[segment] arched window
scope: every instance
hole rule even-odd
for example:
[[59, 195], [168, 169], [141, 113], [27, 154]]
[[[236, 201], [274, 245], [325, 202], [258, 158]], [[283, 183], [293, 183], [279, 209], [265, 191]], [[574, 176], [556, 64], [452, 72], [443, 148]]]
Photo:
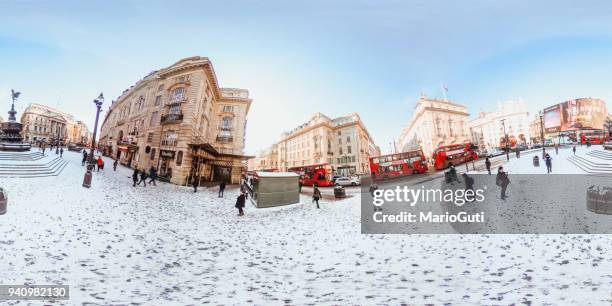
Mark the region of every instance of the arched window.
[[182, 87], [178, 87], [173, 90], [172, 93], [171, 99], [174, 101], [179, 101], [183, 99], [184, 95], [184, 88]]
[[179, 151], [177, 154], [176, 164], [177, 166], [181, 166], [182, 162], [183, 155], [183, 151]]
[[227, 117], [223, 117], [222, 120], [221, 128], [226, 130], [230, 130], [232, 128], [233, 124], [233, 118], [229, 116], [225, 116]]

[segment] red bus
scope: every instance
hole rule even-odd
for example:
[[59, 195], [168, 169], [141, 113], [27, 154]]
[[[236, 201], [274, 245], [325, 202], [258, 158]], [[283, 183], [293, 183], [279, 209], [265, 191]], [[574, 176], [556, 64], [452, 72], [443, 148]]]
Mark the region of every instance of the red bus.
[[370, 157], [369, 160], [370, 172], [374, 180], [385, 180], [391, 178], [412, 175], [412, 174], [423, 173], [428, 170], [426, 159], [422, 151], [420, 150], [391, 154], [374, 157]]
[[332, 186], [335, 184], [332, 180], [332, 173], [333, 171], [332, 166], [327, 163], [321, 163], [319, 164], [309, 165], [305, 166], [293, 167], [288, 169], [289, 172], [294, 172], [300, 175], [300, 180], [301, 184], [305, 186], [309, 186], [316, 185], [321, 187]]
[[594, 131], [589, 131], [581, 132], [580, 135], [580, 140], [581, 144], [586, 144], [588, 140], [589, 144], [601, 144], [605, 143], [608, 139], [608, 135], [602, 130], [592, 130]]
[[454, 144], [440, 147], [434, 150], [432, 157], [434, 162], [434, 168], [438, 170], [444, 169], [450, 166], [451, 162], [454, 166], [455, 165], [474, 160], [476, 160], [478, 156], [477, 151], [477, 147], [470, 143], [463, 144]]

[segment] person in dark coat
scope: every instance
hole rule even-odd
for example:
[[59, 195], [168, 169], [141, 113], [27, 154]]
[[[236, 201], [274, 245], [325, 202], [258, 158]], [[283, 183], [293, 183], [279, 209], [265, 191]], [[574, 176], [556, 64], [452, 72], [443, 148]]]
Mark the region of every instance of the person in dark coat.
[[87, 158], [88, 156], [86, 151], [84, 149], [83, 153], [82, 164], [82, 166], [84, 166], [87, 160]]
[[149, 171], [149, 175], [150, 179], [149, 184], [154, 184], [152, 185], [156, 186], [157, 170], [152, 166]]
[[63, 148], [64, 147], [60, 148], [60, 158], [64, 157], [63, 156]]
[[321, 199], [321, 193], [318, 187], [314, 187], [312, 199], [313, 199], [313, 202], [316, 202], [317, 208], [320, 209], [319, 202], [320, 197]]
[[510, 183], [507, 173], [503, 171], [503, 167], [498, 167], [498, 172], [496, 178], [496, 185], [501, 187], [501, 199], [504, 200], [507, 198], [506, 193], [507, 187]]
[[199, 187], [199, 178], [198, 176], [194, 176], [192, 179], [192, 184], [194, 191], [195, 194], [197, 191], [198, 185]]
[[132, 174], [133, 183], [133, 187], [136, 187], [137, 182], [138, 184], [139, 173], [138, 169], [134, 169], [133, 176]]
[[558, 145], [555, 145], [555, 149], [556, 155], [558, 155], [559, 147]]
[[549, 154], [546, 154], [545, 161], [547, 169], [547, 173], [552, 173], [552, 159]]
[[485, 164], [487, 170], [489, 175], [491, 175], [491, 163], [488, 157], [486, 157]]
[[116, 158], [113, 163], [113, 171], [116, 171], [118, 163], [118, 161]]
[[144, 187], [146, 187], [146, 183], [147, 175], [146, 171], [143, 169], [140, 173], [140, 181], [136, 184], [139, 185], [141, 184], [139, 183], [143, 183]]
[[246, 197], [244, 193], [240, 193], [240, 194], [237, 199], [235, 206], [237, 208], [238, 208], [239, 213], [238, 216], [243, 216], [244, 214], [243, 208], [245, 207]]
[[458, 181], [457, 173], [455, 168], [453, 164], [451, 162], [450, 164], [449, 173], [451, 185], [454, 181]]
[[226, 187], [226, 183], [224, 181], [220, 183], [219, 188], [219, 192], [218, 196], [222, 198], [223, 197], [224, 191]]
[[[474, 179], [471, 177], [466, 174], [468, 173], [463, 173], [462, 176], [464, 180], [464, 184], [466, 192], [468, 190], [474, 191], [473, 187], [474, 183]], [[474, 201], [474, 197], [473, 196], [469, 198], [467, 196], [466, 199], [471, 202], [472, 201]]]
[[574, 144], [573, 149], [573, 153], [575, 156], [576, 152], [576, 147]]

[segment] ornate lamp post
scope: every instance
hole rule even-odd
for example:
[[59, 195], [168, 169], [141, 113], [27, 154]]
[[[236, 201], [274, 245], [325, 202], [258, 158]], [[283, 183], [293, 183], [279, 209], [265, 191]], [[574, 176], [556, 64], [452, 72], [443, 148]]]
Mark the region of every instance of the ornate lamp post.
[[542, 157], [544, 160], [545, 156], [545, 150], [544, 133], [543, 117], [543, 113], [540, 109], [539, 114], [540, 121], [541, 135], [542, 153]]
[[99, 114], [101, 110], [101, 107], [104, 101], [103, 93], [102, 93], [93, 101], [97, 108], [96, 112], [96, 116], [91, 144], [90, 153], [88, 157], [88, 163], [82, 186], [87, 188], [91, 188], [92, 175], [92, 171], [94, 167], [94, 159], [95, 141], [97, 128], [98, 124]]
[[507, 161], [509, 161], [509, 151], [508, 136], [506, 132], [505, 121], [505, 119], [502, 119], [501, 122], [503, 127], [505, 139], [505, 150], [506, 148]]

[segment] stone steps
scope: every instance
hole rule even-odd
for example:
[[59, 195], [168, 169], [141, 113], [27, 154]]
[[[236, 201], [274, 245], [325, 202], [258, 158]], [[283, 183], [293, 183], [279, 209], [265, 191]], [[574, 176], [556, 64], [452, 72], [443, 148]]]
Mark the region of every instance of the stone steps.
[[584, 171], [588, 173], [595, 174], [612, 174], [612, 163], [603, 163], [594, 161], [590, 159], [585, 158], [581, 156], [571, 156], [567, 158], [567, 159], [579, 168]]
[[58, 157], [50, 161], [45, 164], [34, 164], [12, 165], [0, 164], [0, 177], [25, 178], [57, 176], [64, 170], [68, 163], [67, 161]]
[[0, 161], [8, 160], [13, 161], [30, 161], [39, 160], [43, 158], [44, 158], [42, 152], [30, 152], [26, 153], [4, 152], [0, 152]]
[[594, 150], [595, 151], [590, 151], [585, 154], [602, 159], [612, 161], [612, 151]]

